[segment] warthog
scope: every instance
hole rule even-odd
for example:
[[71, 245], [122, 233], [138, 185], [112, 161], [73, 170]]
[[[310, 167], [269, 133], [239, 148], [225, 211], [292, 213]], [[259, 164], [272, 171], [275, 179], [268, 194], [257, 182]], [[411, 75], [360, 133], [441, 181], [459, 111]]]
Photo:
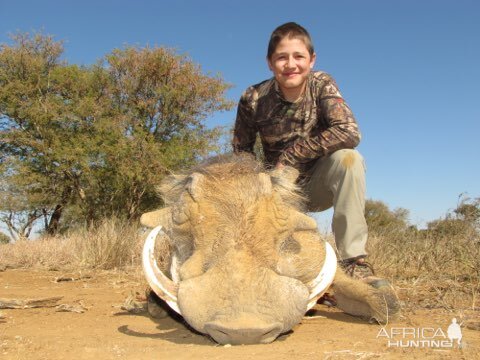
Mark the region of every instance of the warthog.
[[[148, 237], [144, 247], [143, 264], [146, 277], [152, 289], [196, 330], [209, 335], [220, 344], [236, 344], [269, 343], [300, 322], [306, 311], [312, 307], [328, 287], [334, 292], [338, 307], [347, 313], [382, 322], [399, 312], [398, 300], [390, 286], [375, 288], [361, 281], [352, 279], [335, 267], [337, 263], [334, 251], [320, 236], [315, 221], [304, 213], [302, 197], [295, 183], [298, 172], [292, 168], [287, 167], [280, 171], [265, 171], [259, 163], [247, 156], [233, 156], [226, 159], [218, 159], [198, 168], [188, 175], [170, 177], [159, 187], [168, 207], [142, 215], [141, 222], [146, 226], [155, 228]], [[162, 254], [167, 270], [162, 271], [156, 264], [153, 248], [157, 235], [161, 230], [161, 224], [171, 245], [171, 254]]]

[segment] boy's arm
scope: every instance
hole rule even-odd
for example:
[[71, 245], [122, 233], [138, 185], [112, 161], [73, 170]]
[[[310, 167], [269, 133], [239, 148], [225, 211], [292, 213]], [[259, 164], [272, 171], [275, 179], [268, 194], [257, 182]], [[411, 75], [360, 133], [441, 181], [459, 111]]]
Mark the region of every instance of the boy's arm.
[[328, 124], [328, 128], [308, 138], [300, 139], [287, 149], [279, 158], [279, 162], [283, 164], [295, 167], [296, 164], [308, 162], [317, 158], [328, 155], [340, 149], [352, 149], [356, 147], [360, 141], [361, 137], [358, 126], [351, 110], [342, 97], [334, 80], [329, 75], [320, 93], [318, 101], [318, 112]]
[[254, 153], [253, 149], [256, 139], [257, 128], [254, 125], [254, 105], [253, 101], [254, 92], [253, 88], [248, 88], [241, 97], [238, 105], [233, 137], [232, 145], [234, 153], [245, 152]]

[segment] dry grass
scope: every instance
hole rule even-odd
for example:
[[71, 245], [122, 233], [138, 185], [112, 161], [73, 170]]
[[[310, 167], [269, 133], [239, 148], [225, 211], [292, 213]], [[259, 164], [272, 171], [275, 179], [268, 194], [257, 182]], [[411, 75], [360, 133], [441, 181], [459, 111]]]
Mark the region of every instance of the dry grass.
[[71, 235], [70, 238], [74, 245], [74, 252], [76, 261], [80, 267], [106, 269], [110, 269], [128, 266], [138, 265], [140, 261], [140, 257], [142, 241], [142, 237], [140, 233], [139, 227], [123, 223], [118, 220], [114, 219], [105, 221], [97, 228], [83, 230]]
[[475, 231], [467, 231], [453, 235], [438, 234], [434, 232], [410, 231], [397, 232], [393, 231], [370, 235], [368, 244], [370, 259], [379, 274], [392, 280], [396, 286], [400, 289], [406, 304], [414, 309], [418, 307], [425, 308], [443, 308], [449, 310], [464, 308], [473, 310], [479, 308], [480, 282], [480, 239]]
[[95, 228], [83, 229], [64, 235], [53, 237], [45, 237], [35, 240], [24, 240], [11, 244], [0, 245], [0, 268], [42, 268], [55, 270], [75, 268], [103, 269], [107, 270], [122, 267], [139, 265], [141, 249], [143, 238], [138, 226], [128, 225], [116, 219], [111, 219], [104, 221]]
[[[390, 279], [398, 289], [406, 308], [413, 311], [417, 308], [443, 308], [449, 310], [469, 309], [474, 310], [480, 307], [480, 240], [475, 232], [459, 234], [452, 236], [440, 235], [429, 232], [399, 231], [391, 229], [382, 233], [377, 231], [371, 233], [368, 244], [370, 259], [380, 276]], [[23, 268], [41, 268], [61, 270], [74, 268], [101, 269], [123, 268], [133, 266], [140, 272], [140, 257], [144, 236], [137, 226], [127, 225], [114, 219], [105, 221], [97, 227], [52, 238], [48, 237], [33, 241], [19, 241], [14, 244], [0, 245], [0, 267]]]
[[0, 268], [37, 268], [58, 269], [70, 266], [74, 261], [74, 256], [71, 243], [68, 239], [62, 238], [44, 238], [35, 241], [25, 240], [21, 240], [11, 244], [4, 244], [0, 245]]

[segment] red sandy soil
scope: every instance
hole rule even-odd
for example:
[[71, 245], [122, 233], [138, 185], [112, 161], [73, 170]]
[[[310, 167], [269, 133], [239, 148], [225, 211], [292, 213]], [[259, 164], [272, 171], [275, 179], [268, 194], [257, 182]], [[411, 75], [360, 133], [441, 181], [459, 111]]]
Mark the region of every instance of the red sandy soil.
[[[462, 325], [462, 348], [456, 345], [452, 348], [407, 347], [403, 348], [388, 346], [388, 340], [384, 334], [396, 329], [411, 328], [426, 329], [426, 336], [433, 335], [431, 328], [435, 331], [440, 328], [446, 334], [453, 317], [465, 316], [465, 312], [458, 314], [441, 310], [420, 310], [406, 314], [397, 322], [384, 327], [386, 332], [382, 332], [382, 326], [368, 323], [323, 305], [316, 305], [313, 317], [305, 319], [288, 334], [280, 336], [274, 343], [263, 345], [235, 346], [220, 346], [207, 337], [193, 332], [180, 320], [169, 317], [162, 319], [152, 319], [145, 313], [133, 314], [121, 309], [129, 295], [137, 293], [143, 295], [145, 285], [138, 271], [130, 273], [117, 271], [109, 272], [72, 273], [68, 274], [53, 271], [9, 270], [0, 273], [0, 299], [31, 299], [63, 296], [57, 304], [82, 305], [87, 309], [84, 313], [60, 312], [54, 307], [0, 310], [0, 359], [232, 359], [396, 359], [480, 359], [480, 330]], [[76, 280], [55, 282], [59, 276], [71, 276]], [[402, 335], [395, 335], [392, 341], [402, 340]], [[471, 318], [479, 315], [478, 311], [467, 315]], [[411, 335], [405, 340], [412, 340]]]

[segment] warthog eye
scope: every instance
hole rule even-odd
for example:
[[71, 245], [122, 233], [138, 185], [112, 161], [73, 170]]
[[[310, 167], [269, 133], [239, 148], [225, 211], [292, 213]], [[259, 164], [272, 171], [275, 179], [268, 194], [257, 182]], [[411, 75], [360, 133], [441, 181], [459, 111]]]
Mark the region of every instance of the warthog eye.
[[176, 207], [173, 209], [172, 216], [173, 222], [176, 224], [182, 224], [188, 221], [189, 219], [184, 207]]
[[283, 241], [279, 248], [280, 252], [282, 252], [292, 254], [296, 254], [300, 253], [301, 249], [301, 246], [299, 242], [292, 237], [290, 237]]
[[305, 283], [311, 280], [317, 276], [321, 268], [324, 258], [324, 243], [316, 232], [312, 231], [297, 231], [280, 243], [277, 249], [279, 255], [276, 270], [279, 274], [295, 278]]

